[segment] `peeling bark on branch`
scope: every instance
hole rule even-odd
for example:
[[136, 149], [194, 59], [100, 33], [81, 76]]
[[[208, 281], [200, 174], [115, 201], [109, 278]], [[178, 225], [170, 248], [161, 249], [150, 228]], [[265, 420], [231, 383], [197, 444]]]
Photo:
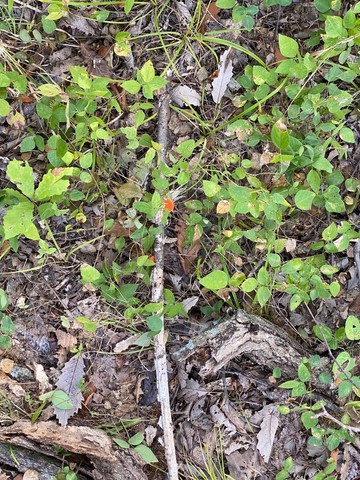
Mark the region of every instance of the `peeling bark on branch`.
[[[265, 319], [256, 315], [248, 314], [240, 309], [236, 315], [215, 325], [203, 332], [173, 355], [178, 362], [192, 361], [199, 363], [200, 375], [205, 377], [215, 373], [237, 356], [243, 355], [258, 364], [272, 369], [278, 366], [286, 376], [297, 376], [297, 368], [299, 363], [304, 356], [311, 356], [310, 352], [283, 330]], [[202, 355], [200, 361], [196, 362], [196, 357]]]

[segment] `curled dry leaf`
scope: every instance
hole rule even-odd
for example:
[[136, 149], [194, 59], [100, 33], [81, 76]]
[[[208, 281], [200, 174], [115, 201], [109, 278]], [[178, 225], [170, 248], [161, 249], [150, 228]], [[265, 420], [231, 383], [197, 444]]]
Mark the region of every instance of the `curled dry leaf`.
[[62, 426], [66, 426], [69, 418], [75, 414], [80, 409], [83, 398], [81, 387], [84, 377], [84, 372], [85, 364], [82, 356], [75, 355], [66, 363], [56, 384], [59, 389], [67, 394], [72, 404], [72, 408], [66, 409], [61, 409], [54, 406], [56, 416], [59, 422]]
[[231, 58], [230, 60], [231, 52], [231, 47], [220, 56], [220, 61], [218, 75], [212, 82], [212, 97], [215, 103], [219, 103], [223, 97], [225, 93], [227, 87], [229, 83], [233, 76], [233, 66]]
[[173, 89], [171, 93], [171, 98], [174, 103], [181, 107], [185, 104], [189, 104], [195, 106], [199, 106], [201, 101], [201, 97], [199, 93], [193, 89], [185, 85], [181, 85]]

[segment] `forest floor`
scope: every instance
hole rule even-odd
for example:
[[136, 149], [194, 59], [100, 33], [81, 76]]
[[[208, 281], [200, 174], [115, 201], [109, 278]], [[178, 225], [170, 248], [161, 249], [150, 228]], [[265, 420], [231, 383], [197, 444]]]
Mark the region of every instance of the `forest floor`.
[[[350, 480], [360, 478], [359, 373], [360, 306], [359, 181], [360, 142], [358, 98], [360, 7], [352, 2], [265, 0], [207, 2], [203, 0], [102, 1], [10, 0], [0, 8], [0, 349], [0, 479], [168, 479], [155, 366], [154, 337], [160, 332], [164, 316], [170, 400], [179, 479], [333, 479]], [[156, 290], [164, 285], [164, 300], [156, 300]], [[164, 275], [159, 288], [154, 278], [156, 270]], [[163, 238], [162, 253], [156, 250], [158, 236]], [[158, 120], [163, 107], [166, 121]]]

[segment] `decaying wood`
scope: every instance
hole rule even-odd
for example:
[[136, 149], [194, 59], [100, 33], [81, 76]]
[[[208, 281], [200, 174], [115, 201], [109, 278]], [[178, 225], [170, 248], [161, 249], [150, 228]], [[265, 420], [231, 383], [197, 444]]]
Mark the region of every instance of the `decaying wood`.
[[0, 442], [23, 447], [39, 452], [43, 451], [49, 455], [55, 446], [62, 447], [66, 451], [86, 456], [94, 468], [91, 473], [92, 478], [98, 480], [144, 480], [148, 477], [142, 472], [143, 460], [129, 452], [113, 450], [111, 438], [104, 431], [81, 426], [60, 427], [56, 422], [40, 422], [33, 424], [28, 421], [19, 421], [10, 426], [2, 427], [0, 431]]
[[[62, 470], [63, 464], [60, 460], [57, 460], [47, 455], [42, 454], [33, 450], [18, 446], [14, 446], [4, 443], [0, 443], [0, 464], [9, 467], [15, 468], [21, 472], [24, 472], [29, 469], [36, 470], [39, 474], [39, 480], [53, 480], [56, 475]], [[76, 477], [80, 480], [85, 480], [89, 478], [78, 473]]]
[[243, 355], [258, 364], [266, 366], [270, 369], [280, 367], [284, 375], [296, 376], [299, 363], [304, 356], [311, 356], [310, 352], [282, 329], [262, 317], [239, 310], [235, 316], [213, 325], [194, 339], [173, 355], [177, 361], [184, 362], [191, 358], [191, 362], [199, 363], [200, 376], [206, 377], [218, 371], [236, 357]]

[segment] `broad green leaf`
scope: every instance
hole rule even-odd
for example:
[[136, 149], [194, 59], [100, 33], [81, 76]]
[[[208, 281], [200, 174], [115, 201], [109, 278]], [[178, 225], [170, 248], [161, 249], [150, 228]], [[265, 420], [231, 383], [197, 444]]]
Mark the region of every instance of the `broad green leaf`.
[[140, 71], [141, 73], [142, 78], [145, 83], [149, 83], [154, 79], [155, 75], [155, 71], [152, 63], [151, 60], [148, 60], [143, 66]]
[[29, 198], [33, 198], [34, 192], [34, 185], [33, 170], [26, 161], [24, 166], [22, 166], [22, 162], [17, 160], [12, 160], [9, 164], [7, 168], [7, 174], [11, 181], [16, 184], [20, 191]]
[[150, 448], [143, 444], [139, 444], [141, 445], [137, 445], [134, 449], [147, 464], [153, 463], [157, 463], [158, 461], [157, 457], [154, 454]]
[[193, 153], [194, 149], [196, 145], [195, 141], [193, 139], [189, 139], [182, 142], [177, 146], [177, 151], [181, 156], [185, 158], [189, 158]]
[[121, 439], [113, 438], [113, 440], [119, 447], [124, 448], [126, 449], [130, 447], [129, 443]]
[[310, 170], [310, 171], [307, 175], [307, 180], [309, 184], [313, 191], [317, 194], [319, 191], [321, 183], [320, 175], [318, 174], [316, 170]]
[[23, 153], [29, 152], [35, 149], [35, 137], [33, 136], [28, 136], [23, 139], [20, 145], [20, 152]]
[[303, 382], [307, 382], [310, 380], [311, 376], [310, 370], [308, 366], [304, 363], [303, 362], [299, 364], [298, 369], [298, 374], [299, 380]]
[[90, 152], [88, 152], [80, 157], [80, 166], [83, 168], [87, 169], [91, 167], [93, 163], [93, 154]]
[[131, 437], [130, 437], [128, 441], [130, 445], [134, 446], [138, 445], [142, 443], [144, 439], [144, 437], [142, 433], [139, 432], [137, 433]]
[[80, 270], [81, 276], [84, 282], [88, 283], [92, 283], [96, 281], [101, 277], [101, 273], [95, 268], [90, 265], [87, 265], [80, 267]]
[[10, 112], [10, 107], [9, 103], [5, 100], [1, 98], [0, 99], [0, 116], [2, 117], [6, 117]]
[[314, 198], [315, 198], [315, 193], [307, 190], [299, 190], [295, 196], [295, 204], [300, 210], [304, 210], [305, 211], [310, 209]]
[[311, 418], [314, 416], [314, 412], [310, 411], [304, 411], [301, 416], [301, 420], [305, 428], [308, 430], [317, 425], [318, 423], [318, 418]]
[[322, 238], [327, 241], [331, 241], [335, 239], [337, 237], [338, 233], [338, 229], [335, 223], [331, 223], [330, 225], [323, 230], [322, 234]]
[[31, 226], [33, 221], [33, 217], [34, 205], [30, 202], [25, 201], [13, 206], [9, 207], [7, 212], [4, 217], [3, 221], [4, 229], [4, 240], [10, 239], [19, 235], [22, 235]]
[[140, 90], [141, 86], [140, 83], [135, 80], [128, 80], [121, 83], [121, 87], [126, 91], [132, 94], [137, 94]]
[[68, 410], [73, 408], [73, 404], [65, 391], [59, 389], [54, 391], [52, 396], [51, 399], [54, 406], [55, 407], [61, 410]]
[[335, 297], [338, 295], [341, 289], [340, 283], [338, 281], [334, 281], [329, 285], [329, 289], [332, 296]]
[[273, 126], [271, 132], [271, 139], [274, 144], [278, 149], [282, 150], [288, 147], [290, 141], [290, 137], [286, 126], [282, 120], [280, 118]]
[[257, 280], [254, 278], [248, 278], [240, 285], [241, 290], [247, 293], [254, 291], [258, 284]]
[[234, 7], [236, 3], [236, 0], [217, 0], [215, 5], [221, 9], [229, 9]]
[[0, 311], [3, 311], [7, 309], [8, 305], [8, 297], [4, 289], [0, 288]]
[[264, 307], [266, 303], [267, 303], [271, 296], [271, 292], [269, 288], [264, 286], [262, 286], [257, 290], [256, 297], [256, 298], [259, 303], [261, 307]]
[[281, 34], [279, 34], [279, 48], [282, 55], [288, 58], [292, 58], [296, 56], [299, 50], [299, 46], [295, 40], [291, 38]]
[[329, 436], [326, 440], [326, 444], [327, 448], [331, 451], [336, 450], [340, 444], [344, 439], [342, 434], [338, 431], [336, 431], [330, 435]]
[[204, 180], [203, 183], [203, 189], [206, 196], [211, 198], [212, 197], [216, 195], [220, 190], [221, 188], [216, 182], [212, 181]]
[[345, 323], [345, 331], [346, 337], [350, 340], [360, 340], [360, 323], [357, 317], [350, 315], [347, 319]]
[[328, 264], [321, 266], [320, 269], [321, 273], [322, 273], [327, 276], [331, 276], [338, 272], [338, 268], [335, 267], [331, 265], [326, 265]]
[[125, 0], [124, 7], [124, 12], [126, 15], [129, 14], [135, 2], [135, 0]]
[[339, 133], [340, 138], [345, 142], [350, 143], [355, 143], [355, 139], [353, 131], [350, 128], [346, 127], [341, 128], [341, 129]]
[[67, 177], [77, 175], [78, 170], [72, 167], [68, 167], [64, 168], [56, 168], [46, 173], [43, 177], [35, 192], [35, 200], [41, 201], [48, 200], [55, 196], [62, 195], [67, 191], [70, 181]]
[[351, 394], [353, 386], [351, 382], [347, 380], [343, 380], [338, 387], [338, 394], [340, 398], [346, 397]]
[[62, 91], [60, 87], [58, 85], [54, 84], [42, 84], [38, 89], [38, 93], [44, 96], [49, 97], [53, 97], [58, 95], [63, 92]]
[[6, 335], [0, 335], [0, 350], [6, 350], [11, 348], [12, 344], [12, 342], [11, 337], [10, 337]]
[[216, 270], [207, 275], [199, 281], [201, 285], [202, 285], [206, 288], [216, 291], [226, 287], [228, 283], [228, 274], [225, 272], [220, 270]]
[[157, 333], [161, 331], [162, 327], [162, 319], [158, 316], [154, 315], [147, 317], [147, 325], [149, 329], [150, 330]]
[[345, 28], [344, 30], [342, 18], [338, 16], [330, 16], [330, 15], [326, 17], [325, 24], [325, 31], [328, 37], [332, 38], [341, 37], [347, 34], [347, 32]]

